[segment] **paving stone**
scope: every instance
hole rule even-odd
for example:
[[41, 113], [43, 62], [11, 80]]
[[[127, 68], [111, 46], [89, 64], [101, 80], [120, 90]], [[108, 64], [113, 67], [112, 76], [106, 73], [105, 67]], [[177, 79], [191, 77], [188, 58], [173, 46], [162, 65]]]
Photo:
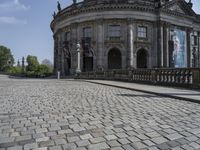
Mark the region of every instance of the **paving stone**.
[[62, 150], [62, 147], [60, 146], [52, 146], [54, 147], [49, 147], [49, 150]]
[[48, 148], [46, 147], [43, 147], [34, 149], [32, 150], [48, 150]]
[[174, 134], [170, 134], [165, 137], [168, 138], [170, 140], [174, 140], [178, 139], [183, 138], [183, 136], [177, 133], [172, 133]]
[[136, 142], [141, 141], [140, 139], [134, 136], [130, 137], [127, 138], [132, 142]]
[[116, 133], [116, 136], [119, 138], [124, 138], [129, 136], [127, 134], [122, 132], [123, 133]]
[[36, 128], [36, 133], [43, 133], [48, 132], [47, 128], [38, 128], [37, 130]]
[[137, 135], [138, 138], [142, 140], [145, 140], [150, 139], [148, 137], [143, 134], [141, 134]]
[[130, 143], [130, 141], [126, 138], [121, 138], [123, 139], [118, 139], [119, 142], [123, 145]]
[[165, 143], [162, 144], [157, 145], [157, 147], [161, 150], [169, 150], [170, 148], [170, 146]]
[[193, 141], [190, 145], [189, 143], [190, 146], [196, 149], [200, 149], [200, 145], [194, 142]]
[[43, 137], [41, 138], [37, 138], [36, 141], [37, 142], [47, 141], [51, 138], [47, 137]]
[[76, 144], [74, 143], [67, 143], [69, 144], [62, 145], [62, 148], [65, 150], [76, 150], [77, 148]]
[[81, 139], [77, 136], [72, 136], [74, 137], [67, 137], [67, 139], [69, 143], [79, 141]]
[[147, 135], [147, 136], [151, 138], [158, 137], [161, 135], [156, 132], [149, 132], [145, 134]]
[[7, 150], [23, 150], [23, 147], [21, 146], [16, 146], [12, 147], [8, 147]]
[[117, 139], [118, 138], [114, 135], [108, 135], [104, 137], [108, 140], [108, 141]]
[[28, 140], [32, 139], [32, 136], [30, 135], [26, 135], [24, 136], [19, 136], [15, 138], [17, 139], [15, 139], [17, 142], [22, 141]]
[[145, 140], [142, 142], [148, 146], [154, 146], [155, 144], [149, 140]]
[[157, 144], [161, 144], [169, 141], [165, 138], [163, 137], [155, 137], [157, 138], [153, 138], [150, 140]]
[[102, 137], [96, 137], [98, 138], [93, 138], [89, 139], [92, 144], [100, 143], [105, 141], [106, 140]]
[[125, 150], [121, 147], [113, 147], [115, 148], [111, 148], [111, 150]]
[[105, 142], [101, 142], [103, 143], [93, 144], [89, 145], [88, 148], [90, 150], [98, 150], [109, 149], [110, 148]]
[[76, 143], [78, 146], [79, 147], [84, 147], [89, 145], [91, 143], [87, 140], [79, 140], [81, 141], [77, 141]]
[[56, 144], [57, 145], [63, 145], [67, 143], [65, 139], [56, 139], [54, 140]]
[[141, 142], [135, 142], [131, 144], [135, 149], [142, 149], [147, 148], [147, 145], [146, 145]]
[[28, 143], [30, 144], [25, 144], [24, 146], [24, 150], [29, 150], [38, 148], [38, 144], [36, 143]]
[[191, 137], [186, 137], [185, 139], [191, 142], [198, 140], [198, 137], [194, 136], [189, 136]]
[[122, 147], [126, 150], [135, 150], [132, 146], [128, 144], [129, 145], [123, 145]]
[[166, 142], [168, 146], [169, 145], [171, 148], [179, 146], [181, 144], [176, 141], [168, 141], [170, 142]]
[[194, 148], [188, 145], [182, 145], [181, 148], [183, 148], [185, 150], [194, 150]]
[[86, 135], [81, 135], [80, 137], [82, 140], [87, 139], [89, 139], [94, 138], [89, 134], [84, 134]]
[[13, 137], [6, 137], [4, 138], [0, 138], [0, 144], [5, 143], [15, 142], [14, 141], [15, 138]]
[[54, 146], [54, 141], [53, 140], [49, 140], [47, 141], [43, 141], [39, 143], [40, 148], [41, 147], [45, 147]]
[[121, 146], [121, 145], [118, 141], [114, 140], [110, 141], [107, 142], [107, 143], [110, 147], [114, 147]]

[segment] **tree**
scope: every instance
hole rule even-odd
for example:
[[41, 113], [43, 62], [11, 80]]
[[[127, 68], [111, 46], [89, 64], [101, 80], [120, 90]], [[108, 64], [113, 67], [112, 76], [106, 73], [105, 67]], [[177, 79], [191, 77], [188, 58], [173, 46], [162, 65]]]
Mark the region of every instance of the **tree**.
[[6, 71], [6, 69], [12, 67], [14, 63], [14, 59], [10, 49], [4, 46], [1, 46], [0, 44], [0, 71]]
[[53, 69], [53, 65], [51, 61], [47, 59], [44, 59], [42, 62], [43, 65], [45, 65], [51, 69], [52, 67]]
[[37, 57], [35, 56], [28, 55], [26, 60], [28, 65], [27, 64], [26, 71], [35, 72], [37, 69], [39, 65], [39, 63]]

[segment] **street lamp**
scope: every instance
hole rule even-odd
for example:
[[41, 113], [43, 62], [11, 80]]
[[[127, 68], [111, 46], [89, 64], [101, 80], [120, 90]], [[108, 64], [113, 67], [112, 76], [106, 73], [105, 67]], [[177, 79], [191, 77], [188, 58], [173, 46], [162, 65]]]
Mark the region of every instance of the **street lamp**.
[[81, 62], [80, 59], [80, 50], [81, 46], [80, 43], [77, 43], [76, 47], [77, 53], [77, 67], [76, 72], [77, 74], [81, 72], [80, 63]]

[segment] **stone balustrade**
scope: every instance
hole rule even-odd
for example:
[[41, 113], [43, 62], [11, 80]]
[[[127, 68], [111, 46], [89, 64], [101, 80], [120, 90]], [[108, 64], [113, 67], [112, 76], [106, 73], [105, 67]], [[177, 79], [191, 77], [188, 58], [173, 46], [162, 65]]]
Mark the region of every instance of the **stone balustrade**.
[[76, 78], [83, 79], [94, 79], [99, 80], [97, 79], [106, 80], [115, 80], [131, 82], [144, 83], [159, 85], [172, 86], [182, 87], [193, 88], [199, 88], [200, 90], [200, 68], [188, 68], [172, 69], [166, 68], [168, 69], [162, 68], [158, 68], [160, 69], [142, 69], [122, 70], [111, 70], [101, 71], [87, 72], [83, 72], [77, 75]]

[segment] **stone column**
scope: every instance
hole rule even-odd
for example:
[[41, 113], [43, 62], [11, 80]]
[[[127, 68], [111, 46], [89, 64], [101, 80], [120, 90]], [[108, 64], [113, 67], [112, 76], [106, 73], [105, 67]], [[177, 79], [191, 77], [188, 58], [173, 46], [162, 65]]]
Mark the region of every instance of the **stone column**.
[[163, 67], [164, 67], [164, 55], [163, 42], [163, 25], [161, 22], [160, 31], [160, 45], [161, 43], [160, 47], [161, 61], [161, 62], [160, 66]]
[[81, 47], [79, 43], [78, 42], [76, 46], [77, 56], [77, 66], [76, 73], [80, 73], [81, 71], [81, 64], [80, 61], [81, 63], [80, 53], [80, 49]]
[[163, 67], [164, 63], [163, 65], [164, 59], [163, 58], [164, 54], [163, 49], [163, 23], [161, 20], [158, 24], [158, 67]]
[[76, 24], [72, 24], [71, 27], [71, 35], [72, 45], [71, 58], [72, 56], [71, 60], [72, 58], [71, 64], [71, 68], [73, 73], [75, 73], [77, 65], [77, 54], [76, 50], [77, 38], [78, 34], [77, 36], [78, 25], [75, 23]]
[[97, 65], [98, 69], [103, 68], [104, 66], [103, 61], [104, 63], [103, 57], [104, 51], [103, 46], [104, 48], [104, 32], [103, 19], [101, 19], [96, 22], [97, 24], [97, 34], [96, 39], [97, 37], [97, 44], [96, 42], [97, 46]]
[[164, 50], [163, 57], [164, 63], [164, 67], [169, 67], [169, 25], [170, 27], [169, 23], [165, 23], [164, 26], [164, 37], [163, 41], [164, 45], [163, 46]]
[[128, 67], [133, 68], [134, 68], [134, 35], [133, 28], [134, 28], [133, 24], [133, 20], [131, 19], [129, 19], [128, 22]]
[[65, 69], [63, 68], [65, 68], [64, 57], [64, 44], [63, 46], [64, 40], [64, 33], [62, 33], [61, 36], [61, 75], [63, 75], [64, 77], [65, 73]]
[[200, 68], [200, 32], [198, 32], [198, 68]]
[[192, 60], [191, 62], [192, 58], [192, 54], [191, 43], [191, 33], [192, 29], [188, 28], [186, 32], [187, 40], [186, 38], [187, 44], [187, 67], [192, 67]]
[[54, 37], [54, 73], [57, 73], [58, 68], [57, 63], [58, 65], [58, 40], [56, 36], [54, 35], [53, 39]]
[[58, 36], [58, 56], [57, 60], [58, 58], [57, 71], [61, 71], [61, 37], [59, 33]]

